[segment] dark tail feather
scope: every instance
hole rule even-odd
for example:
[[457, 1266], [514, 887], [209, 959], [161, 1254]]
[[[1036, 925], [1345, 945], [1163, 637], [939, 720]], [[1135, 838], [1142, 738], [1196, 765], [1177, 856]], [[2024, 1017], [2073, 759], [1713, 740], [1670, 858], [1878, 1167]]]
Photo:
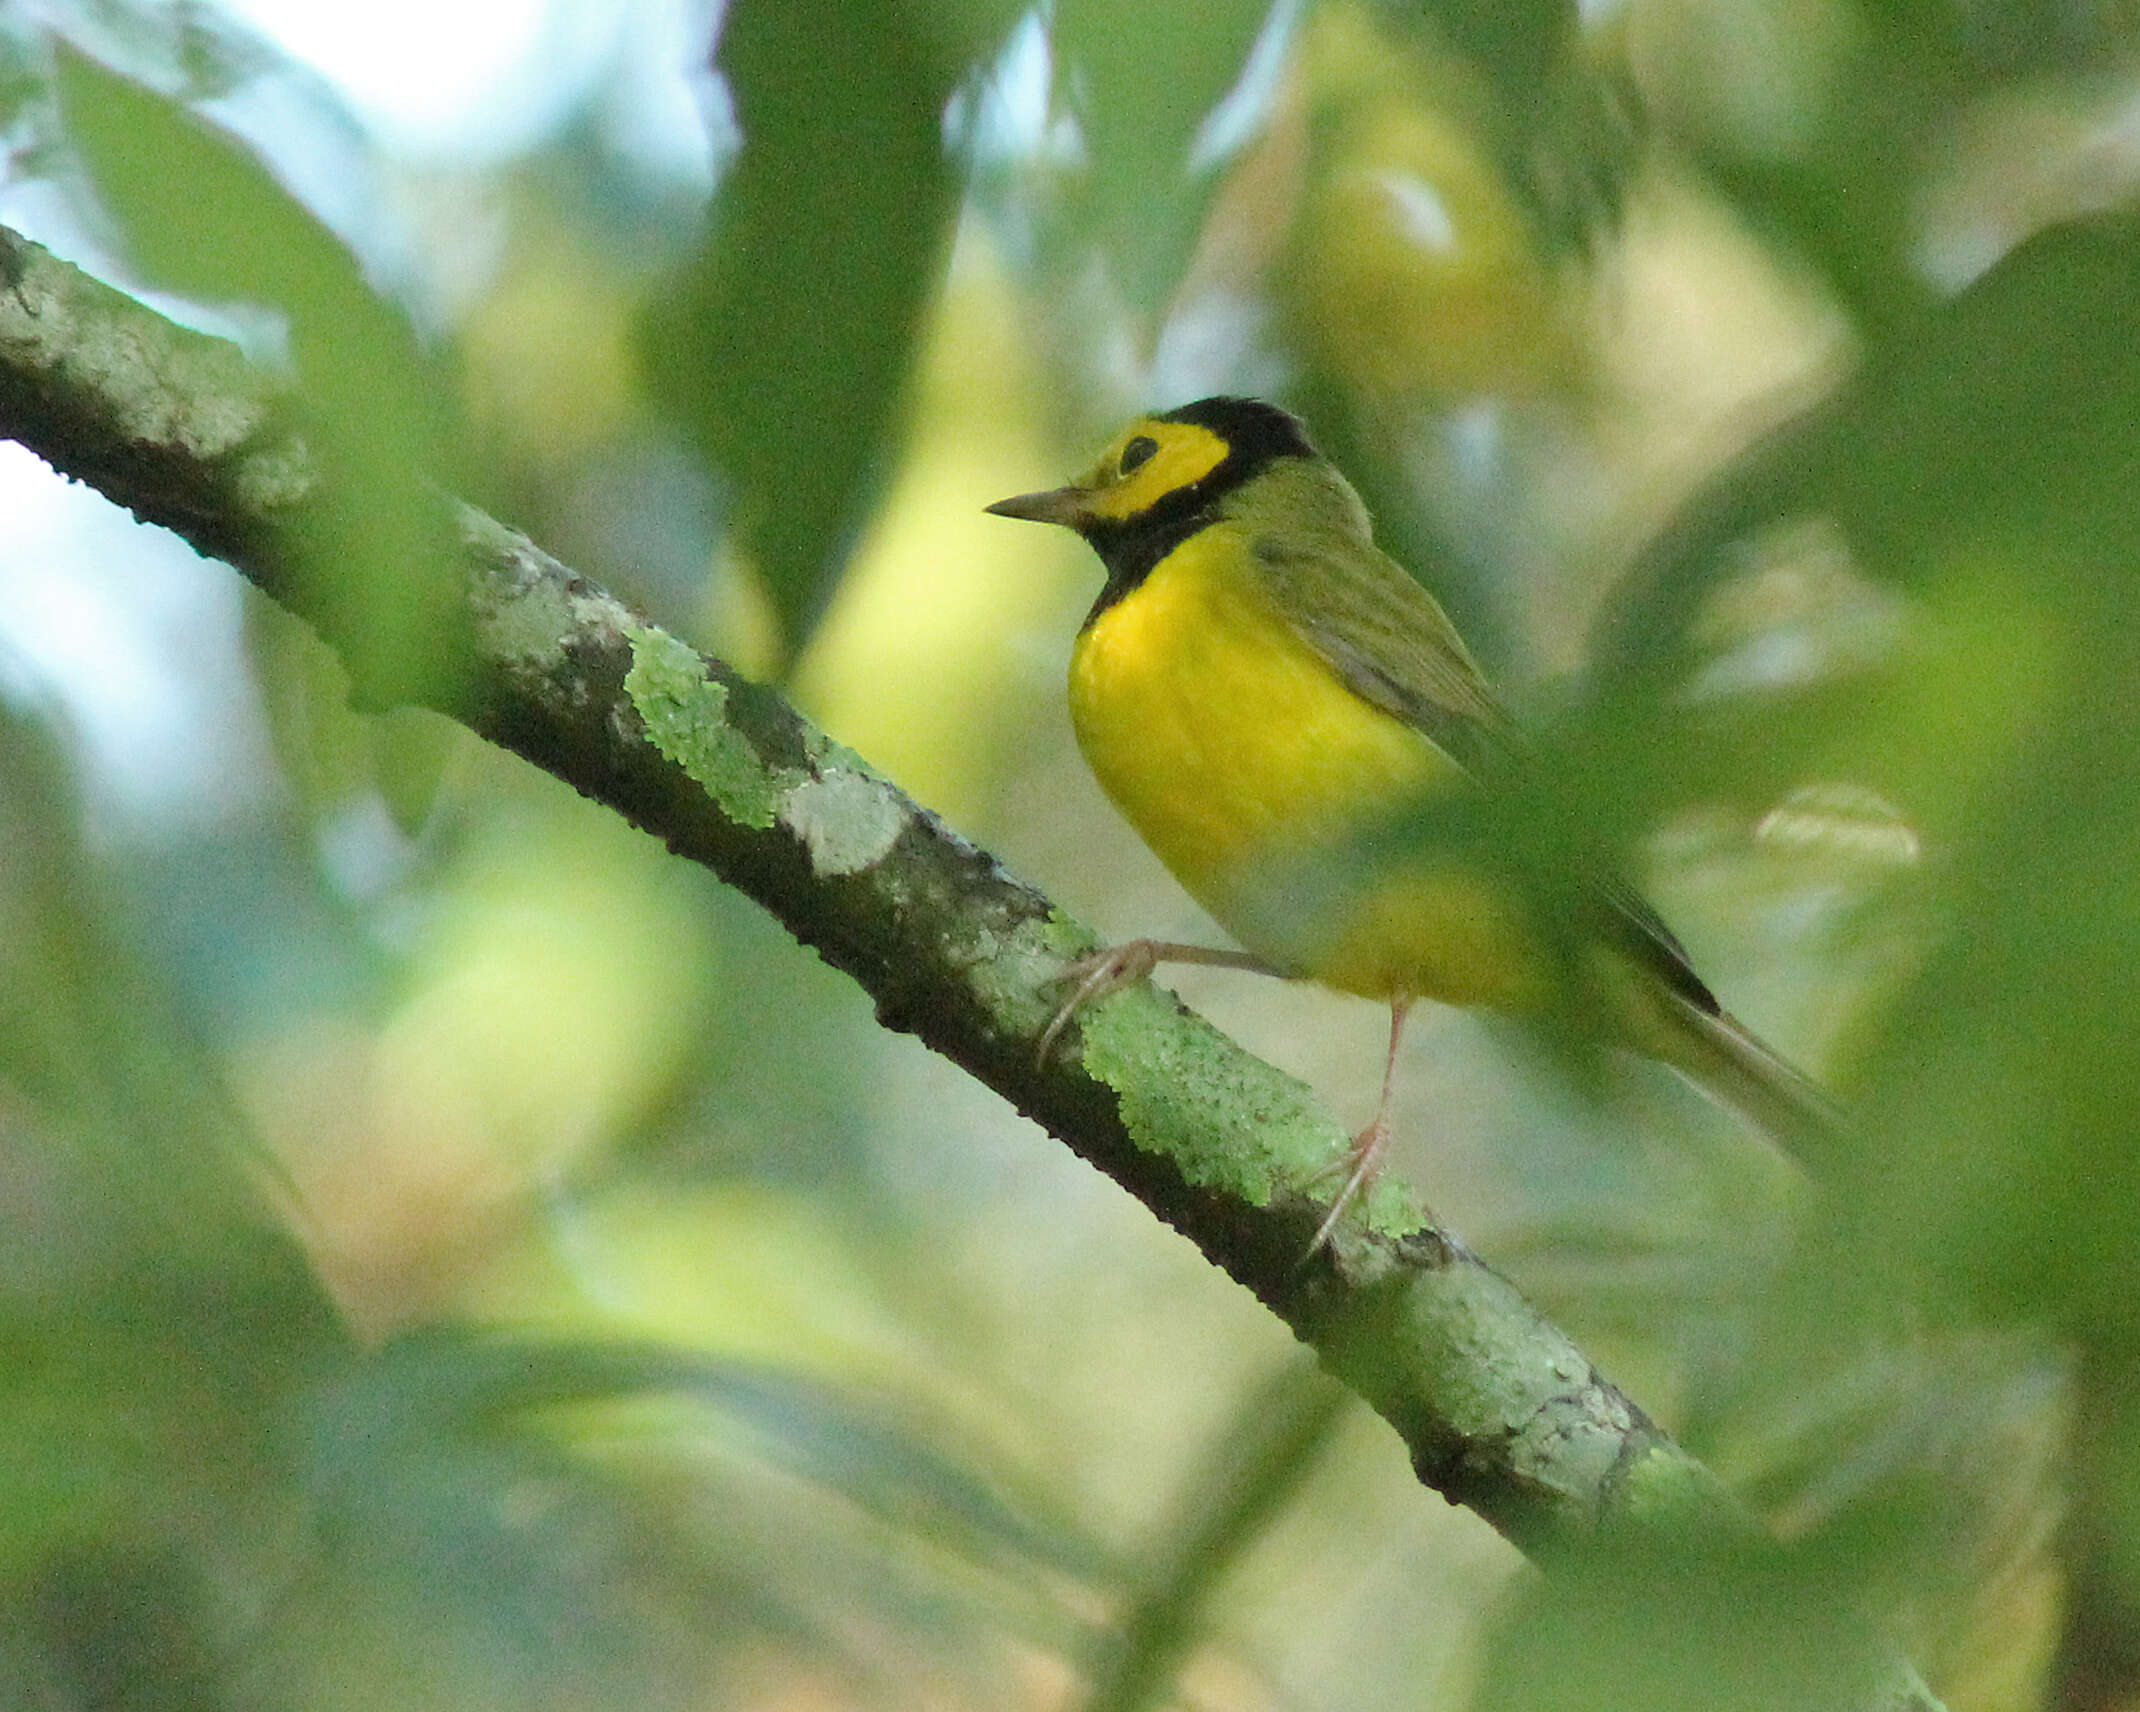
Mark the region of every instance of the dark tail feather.
[[1711, 1012], [1675, 997], [1675, 1037], [1660, 1056], [1710, 1097], [1736, 1111], [1763, 1130], [1817, 1181], [1829, 1175], [1852, 1131], [1840, 1106], [1814, 1081], [1775, 1052], [1727, 1012]]

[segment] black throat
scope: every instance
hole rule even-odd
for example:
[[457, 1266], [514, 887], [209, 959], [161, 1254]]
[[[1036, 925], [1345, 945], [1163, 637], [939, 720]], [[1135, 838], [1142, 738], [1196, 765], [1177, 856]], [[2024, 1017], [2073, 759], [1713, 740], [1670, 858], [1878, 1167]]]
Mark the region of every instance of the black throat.
[[1094, 549], [1107, 572], [1106, 582], [1083, 624], [1087, 629], [1101, 614], [1139, 588], [1154, 568], [1185, 541], [1218, 520], [1222, 499], [1280, 457], [1315, 457], [1299, 419], [1260, 400], [1222, 396], [1204, 399], [1157, 417], [1160, 422], [1188, 423], [1208, 428], [1227, 442], [1227, 455], [1199, 480], [1168, 492], [1144, 511], [1130, 518], [1088, 524], [1081, 532]]

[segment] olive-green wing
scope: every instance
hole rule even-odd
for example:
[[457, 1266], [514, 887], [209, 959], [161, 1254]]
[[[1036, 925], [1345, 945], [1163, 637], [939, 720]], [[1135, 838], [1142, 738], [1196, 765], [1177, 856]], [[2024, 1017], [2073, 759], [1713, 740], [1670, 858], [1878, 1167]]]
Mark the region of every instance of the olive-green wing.
[[[1503, 709], [1439, 603], [1372, 542], [1308, 538], [1297, 542], [1272, 531], [1252, 538], [1252, 549], [1264, 591], [1289, 625], [1358, 696], [1411, 725], [1484, 785], [1517, 788], [1532, 766], [1529, 746]], [[1722, 1007], [1694, 970], [1683, 946], [1655, 911], [1626, 880], [1601, 862], [1583, 876], [1582, 890], [1602, 917], [1602, 930], [1702, 1013], [1719, 1014]]]
[[1411, 725], [1474, 775], [1489, 774], [1522, 756], [1523, 743], [1440, 605], [1396, 563], [1366, 541], [1294, 540], [1274, 531], [1253, 537], [1252, 548], [1262, 588], [1281, 616], [1356, 695]]

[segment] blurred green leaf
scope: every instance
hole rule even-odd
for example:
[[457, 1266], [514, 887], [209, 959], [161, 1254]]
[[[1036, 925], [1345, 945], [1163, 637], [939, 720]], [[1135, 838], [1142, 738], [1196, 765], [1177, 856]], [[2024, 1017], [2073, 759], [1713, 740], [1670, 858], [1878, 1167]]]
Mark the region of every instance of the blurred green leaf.
[[358, 275], [353, 258], [317, 218], [294, 202], [264, 166], [236, 141], [168, 98], [99, 64], [64, 41], [54, 41], [55, 72], [67, 128], [83, 164], [122, 229], [132, 260], [163, 288], [210, 301], [263, 300], [300, 317], [356, 308], [368, 322], [383, 314]]
[[[2040, 696], [2026, 682], [2082, 608], [2118, 609], [2132, 556], [2124, 496], [2140, 467], [2140, 308], [2140, 227], [2111, 222], [2051, 229], [2014, 252], [1958, 296], [1885, 333], [1842, 393], [1770, 436], [1712, 479], [1646, 547], [1602, 612], [1593, 636], [1593, 685], [1616, 718], [1635, 717], [1641, 697], [1684, 682], [1697, 666], [1693, 639], [1714, 594], [1743, 574], [1763, 532], [1814, 520], [1835, 529], [1857, 572], [1921, 598], [1953, 635], [1946, 670], [1986, 670], [1968, 723], [1989, 755], [2006, 757], [2015, 712], [2033, 718]], [[2120, 627], [2102, 639], [2107, 675], [2117, 677]], [[1844, 699], [1847, 716], [1862, 723], [1863, 701]]]
[[374, 704], [450, 700], [466, 618], [448, 567], [453, 539], [447, 497], [457, 485], [461, 440], [451, 399], [402, 314], [375, 294], [341, 240], [291, 196], [247, 147], [175, 102], [57, 41], [53, 48], [65, 133], [122, 233], [134, 262], [157, 286], [204, 300], [266, 303], [284, 314], [303, 390], [301, 405], [328, 474], [313, 528], [303, 543], [304, 599], [345, 642], [353, 678]]
[[1606, 632], [1606, 671], [1665, 685], [1684, 672], [1686, 630], [1713, 589], [1738, 571], [1733, 545], [1776, 519], [1812, 515], [1837, 525], [1864, 572], [1908, 593], [1914, 652], [1861, 698], [1859, 727], [1913, 764], [1888, 778], [1945, 847], [1938, 948], [1897, 1003], [1864, 1070], [1879, 1136], [1844, 1195], [1873, 1253], [1910, 1252], [1986, 1306], [2129, 1335], [2135, 1319], [2124, 1283], [2140, 1256], [2128, 1210], [2140, 1193], [2130, 1136], [2132, 1023], [2140, 1008], [2140, 887], [2134, 882], [2130, 832], [2140, 817], [2140, 651], [2129, 612], [2140, 577], [2131, 495], [2140, 489], [2140, 225], [2117, 222], [2047, 231], [1892, 343], [1874, 348], [1860, 377], [1839, 399], [1726, 474], [1657, 548]]
[[1646, 37], [1645, 89], [1664, 121], [1728, 195], [1736, 212], [1784, 249], [1811, 261], [1867, 330], [1909, 324], [1929, 302], [1923, 275], [1924, 191], [1954, 141], [1953, 120], [1986, 96], [2048, 71], [2108, 80], [2122, 78], [2130, 53], [2131, 20], [2114, 8], [2063, 8], [2051, 0], [2007, 0], [2000, 5], [1955, 7], [1932, 0], [1828, 0], [1782, 7], [1755, 0], [1697, 0]]
[[206, 100], [229, 95], [261, 73], [291, 68], [291, 61], [235, 14], [215, 6], [170, 7], [153, 0], [50, 0], [36, 8], [40, 23], [108, 62], [116, 61], [151, 77], [160, 72], [182, 80], [188, 98]]
[[[313, 1632], [296, 1661], [308, 1673], [337, 1657], [324, 1634], [344, 1606], [431, 1695], [472, 1692], [512, 1698], [553, 1677], [605, 1698], [625, 1692], [653, 1704], [702, 1704], [682, 1684], [770, 1646], [864, 1672], [875, 1667], [849, 1631], [920, 1634], [940, 1626], [949, 1645], [972, 1647], [975, 1597], [1001, 1623], [1014, 1588], [1037, 1585], [1039, 1572], [1092, 1569], [1083, 1552], [1065, 1558], [1060, 1530], [1035, 1527], [964, 1469], [830, 1388], [771, 1370], [647, 1346], [576, 1343], [440, 1329], [404, 1338], [325, 1377], [285, 1415], [300, 1481], [318, 1507], [322, 1580], [307, 1594], [298, 1632]], [[817, 1515], [801, 1491], [766, 1481], [767, 1465], [801, 1477], [889, 1526], [884, 1532]], [[603, 1411], [660, 1395], [705, 1407], [714, 1433], [677, 1433], [678, 1420]], [[961, 1595], [933, 1554], [969, 1555], [990, 1577], [979, 1595]], [[722, 1430], [739, 1427], [747, 1457]], [[1061, 1645], [1062, 1613], [1045, 1641]]]
[[37, 720], [0, 715], [0, 1132], [22, 1192], [4, 1204], [19, 1224], [6, 1247], [18, 1269], [12, 1279], [0, 1267], [0, 1286], [65, 1301], [123, 1279], [151, 1258], [172, 1276], [222, 1276], [258, 1244], [280, 1248], [247, 1175], [269, 1165], [224, 1087], [220, 1066], [120, 928], [114, 890], [100, 883], [84, 844], [68, 771]]
[[771, 596], [789, 657], [801, 648], [831, 599], [853, 540], [884, 477], [922, 319], [935, 292], [956, 210], [959, 179], [944, 150], [944, 106], [985, 37], [986, 9], [937, 15], [906, 0], [737, 0], [724, 20], [718, 54], [744, 138], [697, 255], [653, 312], [647, 333], [654, 394], [686, 425], [732, 485], [732, 524]]
[[758, 1364], [712, 1359], [682, 1349], [624, 1343], [568, 1342], [443, 1328], [398, 1339], [373, 1362], [352, 1368], [309, 1400], [301, 1419], [305, 1461], [323, 1494], [360, 1494], [379, 1486], [371, 1459], [395, 1444], [420, 1445], [443, 1435], [477, 1437], [541, 1428], [543, 1413], [665, 1393], [700, 1405], [747, 1433], [757, 1452], [806, 1478], [834, 1487], [863, 1508], [983, 1559], [1024, 1558], [1061, 1574], [1090, 1577], [1105, 1571], [1105, 1561], [1089, 1543], [1075, 1542], [1057, 1526], [1040, 1527], [965, 1466], [925, 1444], [867, 1402], [808, 1376]]
[[1208, 1608], [1228, 1575], [1257, 1544], [1274, 1518], [1299, 1492], [1354, 1401], [1353, 1394], [1321, 1372], [1312, 1356], [1287, 1360], [1261, 1383], [1245, 1389], [1233, 1417], [1216, 1434], [1183, 1502], [1171, 1536], [1155, 1542], [1157, 1561], [1143, 1594], [1125, 1616], [1110, 1657], [1098, 1669], [1087, 1712], [1136, 1712], [1169, 1702], [1181, 1664], [1201, 1638]]
[[268, 728], [285, 781], [313, 816], [322, 820], [347, 809], [364, 791], [376, 791], [401, 831], [413, 837], [421, 830], [442, 789], [450, 762], [467, 737], [457, 726], [419, 708], [397, 708], [369, 717], [352, 709], [350, 678], [339, 657], [315, 632], [264, 600], [247, 603], [247, 628], [250, 654]]
[[1804, 1712], [1881, 1704], [1878, 1687], [1896, 1669], [1863, 1605], [1866, 1558], [1841, 1549], [1787, 1552], [1750, 1540], [1740, 1551], [1649, 1548], [1618, 1540], [1581, 1563], [1564, 1562], [1524, 1585], [1494, 1637], [1475, 1704], [1483, 1712], [1715, 1712]]
[[34, 719], [0, 718], [0, 1157], [0, 1415], [8, 1422], [9, 1454], [0, 1460], [0, 1591], [35, 1583], [73, 1553], [183, 1550], [207, 1574], [216, 1526], [233, 1523], [242, 1493], [274, 1506], [260, 1479], [268, 1401], [341, 1337], [337, 1321], [297, 1244], [273, 1222], [258, 1180], [275, 1174], [228, 1098], [218, 1066], [116, 924], [121, 915], [82, 844], [63, 766]]
[[1194, 9], [1157, 8], [1130, 0], [1063, 0], [1055, 9], [1052, 37], [1058, 101], [1077, 116], [1087, 166], [1074, 187], [1084, 230], [1102, 245], [1134, 307], [1154, 314], [1177, 284], [1217, 177], [1192, 157], [1192, 146], [1221, 99], [1239, 81], [1250, 50], [1272, 11], [1270, 0], [1218, 0]]
[[1618, 220], [1628, 180], [1638, 166], [1643, 130], [1638, 100], [1618, 82], [1584, 37], [1584, 8], [1568, 0], [1429, 0], [1422, 6], [1382, 0], [1382, 8], [1397, 25], [1424, 18], [1488, 94], [1481, 117], [1510, 183], [1539, 217], [1542, 231], [1570, 247], [1584, 249]]
[[2081, 1362], [2071, 1411], [2069, 1493], [2063, 1523], [2067, 1555], [2066, 1620], [2047, 1703], [2076, 1708], [2114, 1707], [2129, 1701], [2133, 1684], [2140, 1679], [2140, 1382], [2140, 1362], [2132, 1343], [2110, 1340], [2089, 1351]]
[[36, 105], [45, 92], [40, 39], [16, 19], [0, 15], [0, 138], [7, 146], [7, 152], [0, 155], [0, 182], [25, 175], [24, 151], [32, 146], [33, 129], [31, 123]]
[[[1736, 771], [1751, 781], [1789, 764], [1875, 780], [1923, 833], [1931, 860], [1912, 881], [1907, 914], [1884, 913], [1887, 1003], [1846, 1061], [1864, 1144], [1823, 1179], [1822, 1221], [1757, 1349], [1772, 1372], [1722, 1440], [1812, 1434], [1768, 1498], [1798, 1516], [1910, 1497], [1920, 1521], [1880, 1549], [1896, 1562], [1914, 1553], [1927, 1609], [1978, 1601], [2005, 1630], [2004, 1667], [2025, 1683], [2051, 1624], [2044, 1567], [2023, 1561], [2052, 1484], [2043, 1443], [2070, 1410], [2081, 1458], [2072, 1471], [2072, 1605], [2062, 1673], [2100, 1704], [2115, 1703], [2138, 1673], [2105, 1644], [2140, 1612], [2131, 1395], [2123, 1379], [2140, 1336], [2130, 1282], [2140, 1261], [2140, 1156], [2133, 1147], [2140, 921], [2140, 641], [2130, 613], [2140, 586], [2140, 226], [2129, 215], [2041, 231], [1954, 297], [1872, 328], [1861, 370], [1836, 398], [1722, 474], [1651, 550], [1601, 635], [1604, 680], [1627, 698], [1602, 716], [1615, 741], [1684, 771], [1686, 715], [1666, 697], [1696, 672], [1703, 615], [1759, 562], [1759, 542], [1811, 520], [1853, 572], [1896, 595], [1900, 639], [1879, 671], [1750, 709]], [[1970, 1365], [1965, 1329], [1988, 1322], [2035, 1352]], [[2076, 1347], [2092, 1386], [2064, 1399], [2045, 1345]], [[1871, 1327], [1896, 1348], [1859, 1364], [1842, 1353]]]

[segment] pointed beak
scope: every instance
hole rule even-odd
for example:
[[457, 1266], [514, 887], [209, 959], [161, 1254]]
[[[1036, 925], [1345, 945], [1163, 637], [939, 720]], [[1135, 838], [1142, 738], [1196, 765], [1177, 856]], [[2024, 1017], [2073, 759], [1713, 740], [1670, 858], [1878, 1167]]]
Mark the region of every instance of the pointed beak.
[[1086, 503], [1089, 497], [1085, 490], [1076, 486], [1066, 486], [1055, 489], [1014, 496], [988, 505], [984, 510], [998, 516], [1055, 524], [1077, 530], [1087, 518]]

